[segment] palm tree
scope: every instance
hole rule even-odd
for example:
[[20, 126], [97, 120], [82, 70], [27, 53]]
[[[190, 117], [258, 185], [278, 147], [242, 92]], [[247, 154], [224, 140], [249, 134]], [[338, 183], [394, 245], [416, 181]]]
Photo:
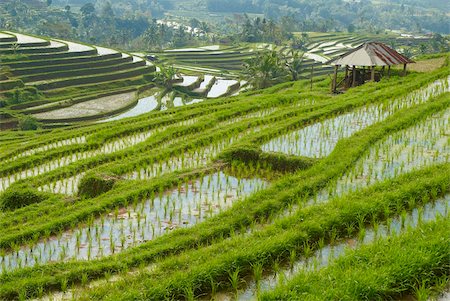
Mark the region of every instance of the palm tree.
[[243, 72], [251, 85], [255, 88], [260, 89], [266, 88], [276, 83], [281, 82], [285, 79], [287, 74], [285, 68], [283, 68], [282, 60], [279, 55], [276, 51], [267, 51], [259, 53], [253, 58], [246, 61], [244, 65], [244, 70]]
[[292, 82], [293, 81], [297, 81], [301, 72], [303, 69], [303, 58], [304, 54], [302, 51], [301, 53], [297, 51], [291, 50], [291, 57], [289, 58], [285, 58], [285, 65], [287, 70], [291, 77]]
[[172, 89], [173, 82], [178, 73], [174, 67], [172, 66], [168, 66], [170, 67], [161, 67], [161, 70], [155, 74], [155, 81], [159, 84], [163, 86], [168, 89]]

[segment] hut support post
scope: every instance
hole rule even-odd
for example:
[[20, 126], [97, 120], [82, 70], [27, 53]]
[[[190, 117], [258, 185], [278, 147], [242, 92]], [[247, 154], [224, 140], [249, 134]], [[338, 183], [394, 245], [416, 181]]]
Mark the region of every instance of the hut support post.
[[375, 66], [372, 66], [371, 69], [371, 81], [374, 82], [375, 80]]
[[357, 67], [353, 66], [352, 71], [352, 87], [355, 87], [356, 85], [356, 68]]
[[407, 64], [404, 64], [403, 69], [403, 76], [407, 76], [406, 75]]
[[335, 64], [334, 73], [332, 85], [332, 93], [335, 93], [337, 88], [337, 79], [338, 67], [340, 66], [336, 65]]
[[391, 67], [389, 64], [388, 68], [387, 77], [390, 78], [391, 71]]

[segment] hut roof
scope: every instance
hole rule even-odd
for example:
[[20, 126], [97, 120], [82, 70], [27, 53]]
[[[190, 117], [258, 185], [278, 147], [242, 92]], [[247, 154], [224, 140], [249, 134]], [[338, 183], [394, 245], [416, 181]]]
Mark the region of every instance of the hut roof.
[[354, 49], [331, 60], [327, 62], [327, 64], [345, 66], [345, 65], [354, 66], [383, 66], [413, 63], [415, 62], [406, 57], [400, 54], [393, 49], [382, 43], [376, 42], [367, 42]]

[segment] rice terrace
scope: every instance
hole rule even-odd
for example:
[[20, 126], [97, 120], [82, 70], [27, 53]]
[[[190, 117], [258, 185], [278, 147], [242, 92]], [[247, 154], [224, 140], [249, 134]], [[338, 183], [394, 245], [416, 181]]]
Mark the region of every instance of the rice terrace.
[[0, 300], [439, 300], [450, 300], [450, 27], [450, 13], [447, 1], [313, 1], [125, 0], [4, 0], [0, 5]]

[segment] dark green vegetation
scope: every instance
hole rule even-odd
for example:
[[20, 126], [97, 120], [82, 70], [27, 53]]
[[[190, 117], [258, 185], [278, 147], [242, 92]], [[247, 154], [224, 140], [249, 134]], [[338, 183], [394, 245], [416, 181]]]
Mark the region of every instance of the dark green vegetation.
[[[19, 1], [15, 0], [5, 0], [0, 3], [0, 28], [12, 29], [17, 28], [30, 33], [80, 41], [131, 50], [139, 49], [144, 50], [172, 47], [182, 47], [186, 45], [220, 41], [235, 42], [255, 41], [262, 42], [272, 42], [279, 41], [291, 32], [328, 31], [378, 33], [383, 36], [386, 29], [401, 29], [410, 32], [433, 32], [443, 34], [449, 34], [448, 6], [445, 0], [427, 1], [342, 1], [338, 0], [313, 2], [304, 0], [278, 1], [260, 0], [243, 0], [231, 2], [223, 0], [155, 0], [109, 1], [105, 0], [87, 1], [69, 0], [54, 0], [50, 1], [34, 0]], [[170, 25], [159, 26], [153, 19], [173, 21], [183, 25], [183, 30]], [[439, 43], [433, 44], [423, 43], [424, 47], [440, 47]], [[192, 28], [198, 29], [191, 33]]]
[[[448, 60], [444, 66], [427, 73], [410, 73], [404, 78], [394, 70], [392, 78], [351, 89], [344, 94], [329, 96], [329, 78], [316, 77], [311, 90], [309, 81], [290, 82], [240, 95], [108, 123], [29, 132], [1, 132], [0, 137], [0, 181], [3, 199], [19, 191], [37, 196], [45, 190], [45, 199], [28, 202], [28, 198], [0, 213], [0, 299], [21, 299], [41, 297], [47, 293], [61, 292], [76, 300], [136, 300], [187, 299], [224, 292], [238, 295], [245, 286], [242, 281], [257, 277], [256, 271], [270, 272], [289, 262], [311, 256], [312, 251], [341, 240], [360, 236], [366, 229], [425, 207], [448, 195], [450, 185], [446, 112], [450, 105], [447, 79], [449, 75]], [[448, 275], [448, 239], [438, 240], [439, 235], [447, 238], [448, 213], [443, 213], [441, 218], [404, 231], [396, 236], [356, 250], [354, 255], [343, 255], [341, 262], [312, 273], [311, 292], [344, 273], [342, 285], [327, 288], [332, 296], [343, 294], [362, 273], [367, 274], [353, 296], [401, 297], [434, 287]], [[154, 228], [173, 227], [160, 235], [119, 248], [109, 256], [102, 255], [65, 257], [61, 250], [78, 248], [64, 242], [48, 249], [63, 255], [40, 261], [36, 242], [45, 244], [85, 229], [90, 235], [83, 250], [91, 254], [91, 245], [106, 237], [95, 235], [111, 217], [117, 225], [141, 232], [140, 224], [152, 217], [139, 212], [140, 204], [161, 197], [164, 201], [174, 194], [197, 194], [200, 187], [188, 188], [196, 181], [219, 171], [239, 179], [259, 177], [271, 182], [268, 186], [244, 198], [240, 196], [222, 210], [213, 211], [213, 207], [177, 208], [170, 202], [155, 201], [148, 212], [167, 211], [162, 219], [171, 221], [166, 224], [154, 223]], [[370, 115], [375, 121], [345, 137], [330, 137], [339, 142], [330, 146], [330, 154], [321, 159], [263, 152], [260, 148], [272, 139], [356, 112], [379, 112], [388, 114]], [[419, 145], [426, 145], [425, 141], [435, 141], [428, 146], [409, 151], [410, 145], [394, 135], [409, 131], [415, 132]], [[197, 222], [184, 217], [176, 224], [176, 216], [192, 209], [197, 216], [209, 211], [214, 213]], [[362, 166], [372, 171], [381, 163], [388, 172], [380, 171], [375, 181], [369, 180], [371, 174], [352, 174]], [[292, 296], [302, 292], [298, 285], [305, 277], [301, 271], [288, 283]], [[403, 244], [410, 252], [421, 250], [417, 259], [400, 258], [398, 251]], [[338, 183], [348, 173], [356, 191], [348, 192]], [[364, 273], [365, 267], [352, 262], [364, 255], [368, 266], [377, 265], [376, 269]], [[407, 155], [390, 158], [385, 154], [404, 146]], [[414, 126], [422, 123], [439, 137], [434, 139]], [[265, 297], [286, 297], [281, 287]], [[431, 154], [428, 161], [417, 160], [413, 153]], [[15, 256], [33, 247], [33, 254], [25, 258]], [[410, 240], [419, 230], [421, 234], [416, 247]], [[422, 89], [441, 79], [435, 86], [423, 93]], [[380, 275], [388, 275], [391, 281], [385, 285]], [[222, 191], [223, 187], [208, 195], [209, 200]], [[331, 127], [315, 133], [334, 132]], [[389, 253], [400, 260], [387, 260]], [[391, 269], [405, 273], [386, 273]], [[325, 190], [331, 197], [322, 199]], [[350, 120], [347, 128], [358, 120]]]
[[28, 206], [35, 203], [39, 203], [43, 201], [48, 198], [48, 194], [40, 192], [33, 188], [26, 185], [18, 185], [13, 187], [1, 195], [0, 202], [0, 208], [5, 211], [12, 211], [24, 207]]

